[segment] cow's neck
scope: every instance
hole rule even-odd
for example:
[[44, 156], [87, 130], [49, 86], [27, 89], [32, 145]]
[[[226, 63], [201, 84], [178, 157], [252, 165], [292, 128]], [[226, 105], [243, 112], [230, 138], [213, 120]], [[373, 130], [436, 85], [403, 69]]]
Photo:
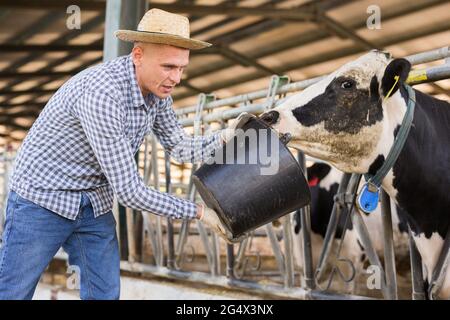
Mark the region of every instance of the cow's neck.
[[[442, 237], [448, 228], [450, 201], [448, 195], [448, 187], [450, 183], [449, 171], [450, 155], [449, 147], [450, 143], [448, 124], [450, 120], [450, 104], [428, 96], [416, 90], [416, 105], [413, 123], [407, 140], [393, 168], [383, 182], [383, 186], [392, 198], [396, 199], [397, 203], [408, 212], [408, 219], [415, 234], [424, 232], [428, 238], [433, 231], [438, 231]], [[406, 110], [406, 91], [396, 93], [385, 106], [387, 115], [388, 126], [385, 133], [385, 141], [381, 141], [380, 145], [384, 144], [386, 149], [382, 152], [385, 158], [393, 142], [392, 132], [397, 132]]]

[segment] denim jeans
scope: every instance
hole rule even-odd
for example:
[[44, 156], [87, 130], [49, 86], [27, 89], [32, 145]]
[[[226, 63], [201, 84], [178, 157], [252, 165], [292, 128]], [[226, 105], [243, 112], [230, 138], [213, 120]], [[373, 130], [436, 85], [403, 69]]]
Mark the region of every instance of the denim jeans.
[[58, 250], [62, 247], [68, 253], [71, 270], [79, 270], [80, 299], [118, 299], [120, 292], [120, 261], [114, 216], [111, 212], [95, 218], [92, 206], [87, 195], [83, 193], [79, 212], [76, 220], [69, 220], [26, 199], [11, 191], [8, 197], [5, 225], [2, 246], [0, 250], [0, 299], [31, 299], [41, 275], [44, 271]]

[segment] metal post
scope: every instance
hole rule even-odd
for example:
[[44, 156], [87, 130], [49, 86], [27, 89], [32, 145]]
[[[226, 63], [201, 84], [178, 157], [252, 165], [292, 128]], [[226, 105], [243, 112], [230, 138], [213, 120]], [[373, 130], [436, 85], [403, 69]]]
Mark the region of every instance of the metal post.
[[146, 7], [147, 0], [108, 0], [106, 3], [106, 12], [104, 37], [103, 60], [104, 62], [129, 53], [132, 47], [132, 43], [125, 42], [120, 40], [114, 36], [114, 31], [121, 29], [135, 30], [140, 20], [145, 13], [147, 6]]
[[[106, 2], [106, 9], [104, 35], [104, 40], [103, 61], [107, 61], [122, 55], [128, 54], [132, 48], [132, 44], [120, 40], [114, 36], [114, 32], [119, 29], [129, 29], [134, 30], [141, 18], [144, 14], [146, 9], [146, 0], [110, 0]], [[121, 218], [124, 218], [127, 222], [132, 223], [132, 217], [121, 205], [117, 205], [115, 212], [116, 212], [116, 217], [119, 242], [120, 248], [134, 248], [134, 253], [129, 252], [128, 256], [130, 257], [135, 256], [135, 240], [130, 238], [130, 234], [134, 238], [133, 227], [127, 224], [127, 230], [120, 230]], [[120, 246], [120, 240], [125, 239], [125, 233], [129, 242], [128, 246]]]
[[226, 247], [227, 252], [226, 250], [227, 256], [226, 254], [227, 259], [226, 260], [227, 266], [226, 273], [227, 277], [233, 279], [235, 278], [234, 269], [234, 257], [235, 259], [234, 252], [234, 245], [232, 244], [227, 244]]
[[[167, 231], [168, 251], [167, 264], [168, 268], [174, 269], [175, 264], [174, 238], [173, 223], [172, 219], [169, 216], [167, 219]], [[171, 180], [170, 163], [170, 159], [169, 155], [166, 151], [165, 154], [165, 164], [166, 186], [166, 191], [167, 193], [171, 193]]]
[[[343, 214], [347, 214], [347, 206], [340, 203], [338, 198], [335, 197], [332, 211], [325, 235], [322, 249], [317, 268], [315, 273], [316, 279], [320, 279], [325, 271], [332, 248], [335, 241], [335, 235], [340, 217]], [[350, 180], [351, 174], [345, 173], [342, 177], [339, 185], [338, 190], [336, 195], [345, 195]]]
[[387, 284], [387, 288], [389, 292], [390, 299], [398, 299], [396, 272], [395, 256], [393, 238], [392, 216], [391, 213], [390, 198], [388, 194], [383, 190], [381, 192], [381, 215], [384, 234], [384, 250], [385, 268]]
[[285, 275], [285, 266], [284, 257], [281, 250], [271, 223], [269, 223], [265, 225], [266, 232], [268, 237], [277, 262], [278, 267], [281, 275]]
[[[300, 220], [302, 233], [303, 251], [303, 260], [304, 262], [303, 271], [306, 287], [309, 289], [314, 289], [315, 287], [312, 252], [311, 235], [311, 228], [310, 209], [309, 205], [300, 209]], [[298, 161], [307, 179], [307, 173], [304, 154], [302, 152], [298, 152]]]
[[290, 218], [292, 218], [290, 214], [282, 217], [283, 225], [283, 236], [285, 248], [285, 260], [284, 258], [285, 266], [285, 281], [284, 283], [286, 287], [294, 287], [294, 268], [293, 251], [292, 226]]
[[[376, 266], [379, 268], [381, 280], [381, 290], [385, 299], [392, 299], [389, 291], [386, 285], [386, 279], [385, 272], [382, 266], [378, 256], [373, 246], [366, 226], [361, 216], [361, 213], [353, 207], [350, 213], [352, 220], [353, 225], [356, 231], [371, 265]], [[361, 178], [361, 174], [353, 174], [353, 176], [359, 176], [358, 181], [357, 187]], [[352, 190], [351, 194], [356, 194], [356, 190]], [[350, 182], [349, 185], [350, 188]]]
[[413, 239], [413, 235], [411, 230], [409, 226], [408, 227], [409, 238], [410, 258], [411, 271], [412, 283], [412, 300], [426, 300], [426, 294], [424, 288], [423, 273], [421, 257], [419, 252]]

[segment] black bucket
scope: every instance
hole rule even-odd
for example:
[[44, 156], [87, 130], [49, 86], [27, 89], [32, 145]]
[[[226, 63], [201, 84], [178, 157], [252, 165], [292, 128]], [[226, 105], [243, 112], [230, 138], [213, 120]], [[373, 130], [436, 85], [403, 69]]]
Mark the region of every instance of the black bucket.
[[[194, 173], [193, 180], [198, 191], [207, 206], [215, 210], [229, 232], [229, 240], [234, 241], [244, 234], [300, 208], [310, 203], [310, 191], [305, 177], [299, 164], [285, 145], [286, 141], [282, 141], [275, 132], [259, 119], [250, 115], [246, 122], [240, 126], [242, 131], [223, 147], [222, 151], [215, 155], [216, 160], [220, 154], [225, 155], [234, 148], [227, 162], [209, 164], [205, 163]], [[266, 164], [269, 157], [278, 162], [278, 171]], [[251, 144], [249, 137], [254, 138]], [[248, 135], [253, 131], [254, 135]]]

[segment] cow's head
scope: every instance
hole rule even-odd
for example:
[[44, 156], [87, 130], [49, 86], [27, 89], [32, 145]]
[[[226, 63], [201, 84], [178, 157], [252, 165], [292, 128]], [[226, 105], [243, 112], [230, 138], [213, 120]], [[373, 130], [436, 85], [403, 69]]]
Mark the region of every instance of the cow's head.
[[[297, 148], [314, 157], [325, 160], [333, 164], [341, 171], [363, 173], [367, 172], [370, 165], [380, 154], [386, 156], [393, 141], [395, 128], [401, 123], [403, 115], [406, 110], [406, 104], [400, 93], [399, 87], [406, 79], [411, 67], [410, 63], [404, 59], [396, 59], [392, 60], [389, 53], [374, 50], [354, 61], [346, 64], [322, 80], [299, 93], [290, 97], [281, 105], [276, 108], [261, 115], [261, 119], [278, 131], [284, 134], [289, 133], [293, 137], [288, 145]], [[390, 90], [389, 99], [384, 99]]]

